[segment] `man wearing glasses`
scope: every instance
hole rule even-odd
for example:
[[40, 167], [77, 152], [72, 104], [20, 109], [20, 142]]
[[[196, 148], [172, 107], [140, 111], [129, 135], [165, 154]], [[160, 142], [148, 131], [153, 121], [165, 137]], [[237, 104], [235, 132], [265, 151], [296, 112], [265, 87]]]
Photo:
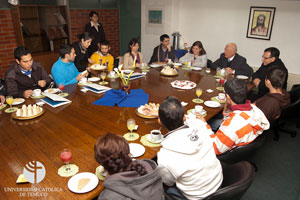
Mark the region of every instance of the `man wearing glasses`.
[[250, 92], [248, 98], [253, 102], [257, 99], [263, 96], [267, 93], [269, 92], [269, 90], [266, 86], [265, 84], [265, 80], [268, 69], [275, 65], [281, 67], [285, 71], [286, 75], [283, 86], [283, 89], [286, 89], [287, 87], [288, 71], [284, 64], [279, 57], [280, 53], [280, 52], [277, 48], [273, 47], [268, 47], [270, 48], [265, 49], [262, 58], [262, 64], [261, 66], [252, 76], [253, 83], [255, 84], [256, 88]]

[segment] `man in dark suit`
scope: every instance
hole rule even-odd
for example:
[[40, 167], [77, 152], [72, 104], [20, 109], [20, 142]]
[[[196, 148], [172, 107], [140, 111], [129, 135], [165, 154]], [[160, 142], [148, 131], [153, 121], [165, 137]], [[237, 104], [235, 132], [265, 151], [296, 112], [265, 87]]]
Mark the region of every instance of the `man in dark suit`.
[[221, 54], [219, 59], [218, 59], [213, 63], [212, 64], [211, 68], [214, 69], [218, 68], [216, 67], [224, 68], [229, 74], [240, 75], [244, 75], [249, 77], [252, 75], [253, 71], [253, 69], [247, 64], [246, 59], [238, 54], [237, 53], [237, 47], [235, 43], [228, 43], [225, 48], [224, 53]]
[[282, 89], [283, 88], [285, 91], [287, 87], [288, 71], [284, 64], [279, 57], [280, 53], [280, 52], [277, 48], [273, 47], [268, 47], [270, 48], [265, 49], [262, 58], [262, 62], [261, 66], [252, 76], [253, 83], [254, 83], [256, 87], [255, 89], [250, 91], [248, 95], [248, 98], [253, 102], [257, 99], [263, 96], [270, 91], [269, 90], [266, 86], [265, 82], [267, 71], [273, 66], [278, 66], [285, 72], [286, 76], [283, 85]]

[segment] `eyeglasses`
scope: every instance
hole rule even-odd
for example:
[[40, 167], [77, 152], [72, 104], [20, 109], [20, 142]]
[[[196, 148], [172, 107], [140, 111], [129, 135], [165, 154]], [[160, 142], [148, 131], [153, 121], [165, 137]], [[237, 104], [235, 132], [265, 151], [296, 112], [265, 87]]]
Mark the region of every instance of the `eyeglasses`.
[[266, 60], [272, 58], [272, 57], [267, 58], [263, 56], [262, 55], [262, 59]]

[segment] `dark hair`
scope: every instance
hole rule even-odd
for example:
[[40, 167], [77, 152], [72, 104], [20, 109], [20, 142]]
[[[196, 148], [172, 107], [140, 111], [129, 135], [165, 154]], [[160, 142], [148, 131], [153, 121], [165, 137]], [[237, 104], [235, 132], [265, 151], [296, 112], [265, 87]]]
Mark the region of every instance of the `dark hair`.
[[102, 40], [104, 41], [101, 41], [100, 46], [102, 45], [106, 46], [110, 46], [110, 42], [106, 40]]
[[164, 41], [165, 38], [171, 38], [166, 34], [164, 34], [160, 36], [160, 40], [161, 42]]
[[199, 55], [203, 55], [207, 53], [206, 52], [201, 42], [202, 41], [195, 41], [190, 49], [190, 53], [194, 54], [193, 53], [192, 49], [194, 46], [198, 46], [199, 49], [201, 49], [199, 53]]
[[269, 80], [274, 88], [276, 89], [280, 88], [281, 90], [283, 86], [286, 78], [286, 72], [281, 68], [283, 67], [277, 66], [273, 66], [267, 70], [266, 79]]
[[131, 53], [131, 46], [135, 46], [137, 43], [140, 44], [139, 40], [137, 38], [133, 38], [129, 41], [128, 46], [127, 52]]
[[99, 15], [96, 11], [91, 11], [89, 14], [90, 19], [92, 16], [93, 18], [93, 14], [94, 15], [100, 16]]
[[174, 130], [178, 128], [183, 125], [184, 109], [179, 100], [175, 97], [168, 96], [162, 103], [159, 108], [159, 117], [162, 124], [169, 130]]
[[224, 87], [225, 93], [227, 93], [230, 97], [234, 103], [239, 104], [243, 104], [246, 102], [248, 89], [247, 90], [247, 86], [244, 80], [238, 79], [236, 78], [232, 78], [228, 80], [225, 83]]
[[85, 32], [81, 34], [78, 34], [77, 36], [80, 41], [83, 39], [85, 41], [90, 39], [94, 39], [93, 38], [90, 34], [89, 32]]
[[31, 53], [26, 47], [21, 46], [17, 47], [14, 51], [14, 55], [15, 59], [19, 60], [20, 61], [21, 61], [21, 57], [24, 56], [29, 55], [27, 54], [31, 54]]
[[270, 47], [266, 49], [265, 48], [264, 52], [270, 52], [271, 56], [272, 59], [272, 57], [279, 58], [280, 54], [279, 48], [278, 50], [276, 47]]
[[72, 46], [65, 44], [63, 45], [61, 45], [59, 51], [60, 56], [61, 58], [65, 58], [65, 57], [66, 54], [70, 54], [73, 48]]
[[142, 176], [146, 174], [146, 170], [145, 169], [142, 165], [132, 161], [131, 157], [129, 156], [130, 152], [128, 143], [123, 137], [111, 133], [107, 133], [107, 134], [103, 136], [98, 138], [96, 142], [94, 147], [95, 157], [96, 161], [102, 165], [108, 172], [110, 175], [115, 174], [120, 172], [131, 171], [135, 171]]

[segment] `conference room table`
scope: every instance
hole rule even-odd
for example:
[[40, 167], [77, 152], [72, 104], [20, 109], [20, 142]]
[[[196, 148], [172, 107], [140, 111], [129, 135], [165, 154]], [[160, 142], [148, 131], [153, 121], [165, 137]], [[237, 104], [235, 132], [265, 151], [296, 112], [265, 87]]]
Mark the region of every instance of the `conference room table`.
[[[141, 136], [150, 133], [150, 131], [161, 127], [156, 119], [147, 119], [137, 116], [135, 112], [136, 108], [100, 106], [92, 103], [101, 98], [105, 94], [97, 94], [90, 91], [84, 93], [80, 91], [81, 87], [78, 84], [66, 86], [64, 91], [69, 93], [68, 99], [73, 101], [69, 104], [54, 108], [46, 104], [43, 107], [46, 113], [37, 118], [29, 120], [16, 120], [12, 118], [10, 114], [4, 112], [5, 109], [0, 110], [0, 132], [1, 136], [0, 141], [0, 148], [1, 160], [0, 169], [1, 175], [0, 188], [0, 199], [94, 199], [103, 189], [102, 180], [95, 189], [85, 194], [77, 194], [70, 191], [67, 186], [69, 178], [62, 177], [58, 175], [58, 170], [63, 164], [60, 157], [60, 153], [62, 149], [67, 148], [71, 150], [72, 154], [71, 164], [76, 164], [79, 168], [79, 172], [88, 172], [95, 173], [96, 169], [99, 165], [94, 158], [94, 143], [98, 137], [109, 132], [122, 135], [128, 132], [126, 123], [129, 118], [134, 118], [139, 127], [135, 132], [139, 134], [140, 138], [133, 142], [141, 144], [140, 140]], [[204, 70], [198, 71], [178, 69], [178, 76], [171, 77], [159, 75], [162, 67], [157, 68], [151, 68], [145, 77], [131, 81], [131, 89], [135, 89], [142, 88], [149, 96], [149, 102], [160, 103], [168, 96], [174, 96], [189, 104], [184, 107], [185, 112], [199, 104], [192, 103], [192, 99], [196, 98], [195, 88], [188, 90], [176, 89], [172, 87], [170, 83], [175, 80], [189, 80], [195, 82], [197, 86], [202, 88], [203, 92], [201, 99], [208, 100], [217, 95], [221, 92], [216, 90], [217, 84], [214, 71], [208, 74]], [[36, 184], [27, 183], [25, 184], [16, 184], [17, 177], [23, 173], [23, 169], [29, 161], [39, 161], [45, 166], [46, 174], [45, 179]], [[200, 103], [207, 112], [206, 120], [210, 119], [222, 110], [224, 103], [218, 108], [210, 108]], [[139, 159], [145, 158], [150, 159], [155, 157], [160, 148], [158, 147], [153, 148], [145, 146], [146, 152]], [[106, 86], [116, 89], [120, 89], [120, 79], [111, 80], [105, 79], [110, 83]], [[26, 105], [31, 104], [41, 100], [29, 98], [25, 102]], [[161, 130], [164, 135], [167, 131], [163, 126]], [[207, 89], [215, 90], [211, 93], [207, 93]], [[16, 106], [20, 108], [22, 105]]]

